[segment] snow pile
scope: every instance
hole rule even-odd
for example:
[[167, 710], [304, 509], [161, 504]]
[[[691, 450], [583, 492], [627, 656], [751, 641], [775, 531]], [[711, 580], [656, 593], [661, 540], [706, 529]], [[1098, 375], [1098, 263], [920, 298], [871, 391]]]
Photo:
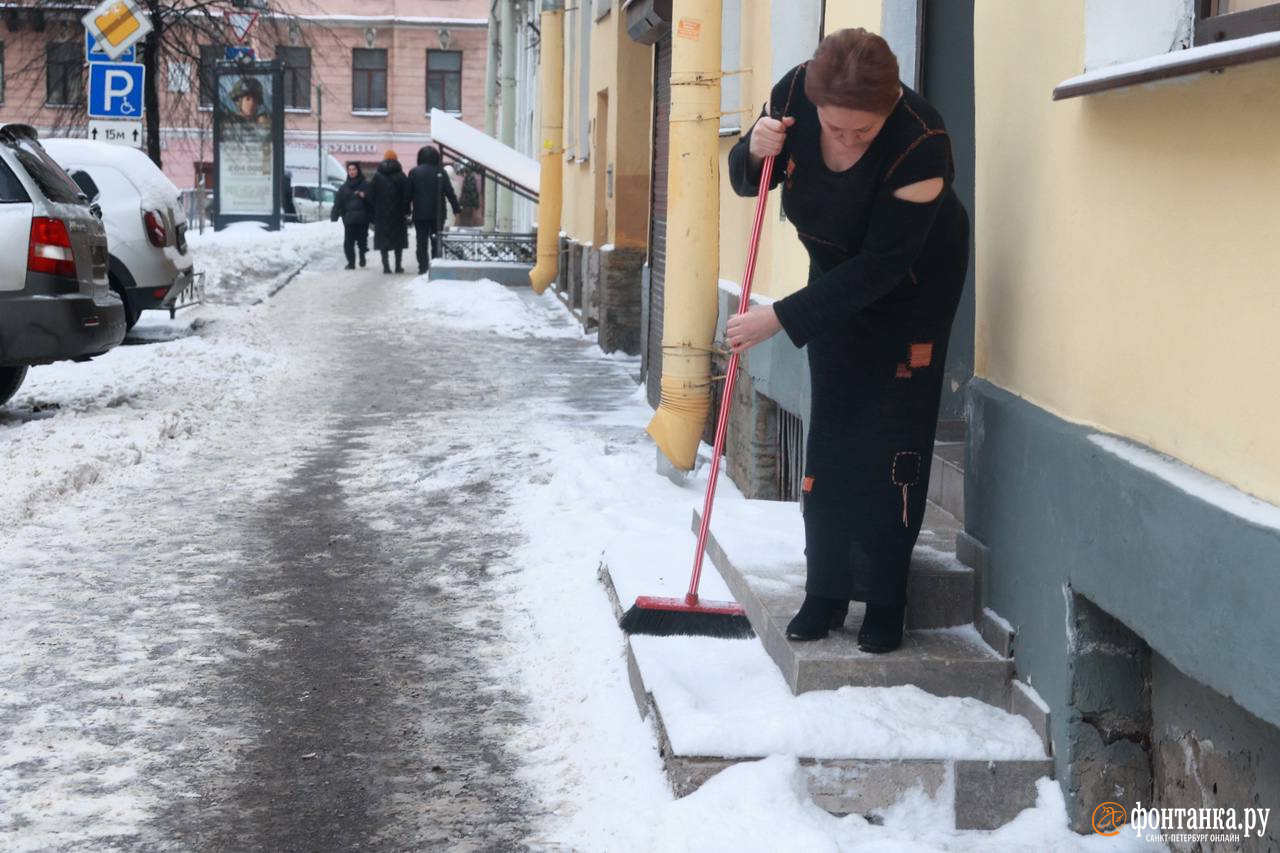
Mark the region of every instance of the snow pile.
[[208, 230], [201, 234], [189, 230], [188, 243], [194, 253], [196, 270], [205, 272], [206, 301], [215, 304], [245, 305], [259, 302], [271, 296], [315, 256], [329, 254], [341, 257], [343, 228], [340, 223], [324, 222], [286, 225], [281, 231], [268, 231], [257, 223], [235, 223], [219, 232]]
[[697, 792], [667, 807], [658, 819], [653, 844], [646, 849], [662, 853], [772, 853], [783, 850], [796, 853], [969, 853], [978, 849], [986, 853], [1128, 853], [1132, 851], [1165, 849], [1162, 845], [1145, 843], [1127, 832], [1115, 837], [1079, 836], [1067, 829], [1067, 813], [1060, 787], [1046, 778], [1037, 784], [1037, 804], [994, 832], [957, 831], [945, 803], [949, 792], [946, 785], [933, 800], [918, 789], [881, 814], [882, 825], [873, 825], [859, 815], [836, 817], [815, 806], [806, 793], [802, 771], [794, 757], [780, 756], [733, 766], [709, 780]]
[[564, 312], [558, 299], [550, 292], [527, 299], [514, 290], [488, 279], [476, 281], [429, 280], [423, 275], [406, 284], [416, 309], [428, 316], [432, 323], [463, 331], [486, 331], [510, 337], [579, 338], [582, 332]]
[[275, 359], [242, 342], [196, 336], [145, 346], [121, 346], [88, 363], [65, 362], [32, 368], [21, 391], [0, 413], [0, 544], [51, 501], [86, 488], [118, 470], [137, 465], [151, 454], [176, 447], [175, 441], [191, 437], [210, 419], [234, 418], [237, 410], [255, 405], [251, 384], [272, 368]]

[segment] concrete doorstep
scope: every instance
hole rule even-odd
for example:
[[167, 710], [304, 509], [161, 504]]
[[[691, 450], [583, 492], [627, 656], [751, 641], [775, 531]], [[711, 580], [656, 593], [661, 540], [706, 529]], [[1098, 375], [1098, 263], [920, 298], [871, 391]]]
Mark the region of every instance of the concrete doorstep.
[[[861, 613], [852, 609], [846, 627], [825, 641], [805, 644], [787, 642], [782, 631], [803, 597], [802, 523], [796, 504], [728, 498], [717, 505], [707, 553], [728, 589], [743, 604], [763, 646], [792, 693], [820, 697], [847, 686], [862, 689], [917, 687], [937, 697], [969, 697], [939, 701], [983, 701], [1009, 714], [996, 720], [996, 728], [1026, 726], [1016, 715], [1019, 711], [1031, 724], [1039, 748], [984, 756], [932, 748], [919, 755], [799, 754], [814, 802], [835, 815], [857, 813], [871, 819], [912, 790], [952, 801], [958, 829], [994, 829], [1035, 803], [1037, 779], [1054, 775], [1046, 749], [1048, 718], [1012, 679], [1012, 661], [987, 645], [972, 624], [974, 609], [973, 571], [953, 558], [958, 523], [950, 516], [931, 506], [912, 571], [912, 595], [919, 604], [915, 622], [937, 627], [911, 629], [903, 649], [885, 656], [859, 652], [854, 641]], [[671, 683], [671, 672], [647, 672], [653, 665], [652, 638], [625, 637], [625, 652], [633, 695], [641, 715], [654, 721], [667, 774], [675, 794], [683, 797], [724, 768], [741, 761], [756, 760], [778, 750], [761, 748], [752, 756], [750, 745], [734, 744], [732, 756], [681, 753], [672, 742], [680, 742], [664, 718], [658, 683]], [[620, 601], [607, 554], [599, 576], [619, 619], [629, 602]], [[674, 706], [666, 710], [686, 718], [689, 709]], [[645, 653], [638, 652], [640, 639], [646, 640]]]

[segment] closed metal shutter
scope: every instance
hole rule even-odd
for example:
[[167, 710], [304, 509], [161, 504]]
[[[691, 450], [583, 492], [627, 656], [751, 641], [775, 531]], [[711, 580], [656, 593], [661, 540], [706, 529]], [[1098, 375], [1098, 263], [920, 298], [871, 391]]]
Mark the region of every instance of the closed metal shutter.
[[645, 367], [648, 401], [655, 409], [659, 404], [662, 367], [663, 299], [664, 295], [669, 135], [669, 126], [671, 95], [670, 80], [672, 43], [669, 32], [655, 44], [655, 60], [652, 181], [651, 186], [650, 271], [648, 348]]

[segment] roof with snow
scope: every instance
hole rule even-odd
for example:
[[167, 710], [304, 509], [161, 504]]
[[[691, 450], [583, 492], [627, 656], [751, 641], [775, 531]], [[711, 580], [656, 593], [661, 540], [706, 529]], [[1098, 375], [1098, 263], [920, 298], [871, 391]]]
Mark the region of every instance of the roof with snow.
[[540, 188], [540, 166], [536, 161], [438, 109], [433, 108], [430, 113], [432, 141], [504, 177], [536, 198]]

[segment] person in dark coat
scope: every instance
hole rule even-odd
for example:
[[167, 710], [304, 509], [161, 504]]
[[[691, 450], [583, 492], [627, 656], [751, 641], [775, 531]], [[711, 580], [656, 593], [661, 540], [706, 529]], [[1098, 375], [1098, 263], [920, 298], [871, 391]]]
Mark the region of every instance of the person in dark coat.
[[282, 202], [282, 216], [285, 222], [298, 222], [298, 216], [294, 200], [291, 173], [285, 172], [283, 176], [281, 184]]
[[347, 260], [346, 269], [354, 269], [356, 260], [356, 249], [359, 249], [359, 266], [364, 267], [366, 263], [368, 232], [371, 216], [370, 186], [357, 162], [350, 161], [346, 164], [348, 179], [337, 192], [331, 214], [331, 221], [342, 220], [344, 227], [343, 249]]
[[392, 273], [388, 257], [388, 252], [395, 252], [395, 272], [403, 273], [402, 252], [408, 245], [407, 221], [409, 212], [410, 196], [409, 182], [394, 151], [387, 150], [370, 184], [374, 218], [375, 248], [381, 252], [384, 273]]
[[419, 274], [425, 274], [429, 270], [430, 259], [438, 254], [436, 247], [437, 234], [444, 220], [444, 205], [447, 200], [455, 216], [459, 213], [460, 208], [450, 179], [441, 167], [439, 150], [433, 146], [424, 146], [418, 150], [417, 166], [408, 173], [411, 189], [412, 217], [416, 236], [416, 252]]
[[727, 340], [740, 353], [783, 330], [796, 347], [806, 347], [812, 384], [804, 475], [806, 598], [786, 632], [792, 640], [817, 640], [844, 623], [850, 599], [867, 603], [857, 642], [865, 652], [887, 652], [901, 645], [911, 555], [923, 521], [949, 334], [965, 281], [968, 263], [969, 217], [953, 189], [955, 170], [951, 141], [940, 114], [922, 97], [900, 82], [897, 59], [882, 38], [858, 28], [827, 35], [810, 61], [788, 72], [771, 92], [770, 109], [729, 153], [730, 182], [739, 195], [756, 195], [764, 156], [777, 156], [770, 187], [782, 185], [782, 207], [811, 259], [807, 285], [770, 305], [758, 305], [728, 321]]

